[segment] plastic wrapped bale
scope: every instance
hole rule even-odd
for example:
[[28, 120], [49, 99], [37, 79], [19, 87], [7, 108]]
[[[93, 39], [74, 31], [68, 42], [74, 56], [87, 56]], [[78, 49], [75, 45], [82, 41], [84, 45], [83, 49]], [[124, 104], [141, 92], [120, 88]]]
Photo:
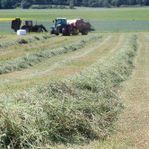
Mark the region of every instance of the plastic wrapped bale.
[[19, 36], [28, 34], [27, 33], [27, 31], [22, 29], [21, 30], [17, 30], [17, 35]]

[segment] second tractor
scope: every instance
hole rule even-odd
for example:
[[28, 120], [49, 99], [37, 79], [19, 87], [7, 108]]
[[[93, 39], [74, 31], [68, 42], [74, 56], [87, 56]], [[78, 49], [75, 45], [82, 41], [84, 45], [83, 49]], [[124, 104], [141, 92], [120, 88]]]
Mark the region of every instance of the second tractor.
[[57, 35], [61, 34], [65, 36], [76, 35], [78, 35], [80, 33], [83, 35], [87, 35], [88, 33], [91, 29], [91, 25], [90, 23], [85, 21], [82, 19], [78, 19], [68, 20], [65, 18], [57, 18], [58, 19], [55, 19], [53, 27], [52, 25], [51, 34], [53, 34]]

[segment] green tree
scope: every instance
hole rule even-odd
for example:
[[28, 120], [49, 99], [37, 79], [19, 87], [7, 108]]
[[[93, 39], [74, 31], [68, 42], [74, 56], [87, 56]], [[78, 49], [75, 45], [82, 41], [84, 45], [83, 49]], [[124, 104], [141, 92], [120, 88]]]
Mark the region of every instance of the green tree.
[[71, 9], [75, 8], [74, 7], [74, 0], [70, 0], [69, 3], [70, 10]]
[[28, 0], [22, 0], [21, 3], [21, 7], [22, 9], [26, 9], [30, 7], [32, 3], [32, 1]]
[[21, 6], [23, 8], [28, 8], [33, 4], [46, 4], [63, 5], [68, 5], [71, 7], [69, 8], [74, 8], [75, 5], [79, 6], [92, 7], [109, 7], [113, 6], [118, 7], [122, 5], [137, 5], [135, 4], [142, 5], [149, 5], [149, 0], [0, 0], [0, 8], [5, 8], [9, 9], [11, 8], [15, 8], [19, 6]]

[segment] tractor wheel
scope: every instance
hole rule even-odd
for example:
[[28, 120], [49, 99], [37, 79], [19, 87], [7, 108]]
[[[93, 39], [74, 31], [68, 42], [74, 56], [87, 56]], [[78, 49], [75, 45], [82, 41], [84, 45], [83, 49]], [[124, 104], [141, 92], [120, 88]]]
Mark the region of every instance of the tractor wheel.
[[49, 32], [52, 34], [54, 34], [54, 31], [52, 30]]
[[80, 33], [83, 35], [88, 35], [88, 32], [89, 31], [85, 30]]
[[58, 36], [60, 34], [57, 32], [54, 34]]
[[77, 28], [73, 28], [72, 31], [72, 35], [78, 35], [79, 34], [79, 30]]
[[62, 35], [65, 36], [70, 36], [70, 31], [68, 26], [66, 26], [66, 27], [62, 29]]

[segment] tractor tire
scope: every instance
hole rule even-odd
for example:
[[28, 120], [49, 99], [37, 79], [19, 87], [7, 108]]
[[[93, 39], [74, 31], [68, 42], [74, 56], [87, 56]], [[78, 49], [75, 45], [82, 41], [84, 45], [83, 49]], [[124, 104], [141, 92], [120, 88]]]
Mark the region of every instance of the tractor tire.
[[65, 36], [70, 36], [70, 31], [68, 26], [66, 26], [66, 27], [62, 29], [62, 35]]
[[70, 36], [70, 33], [62, 33], [63, 36]]
[[54, 34], [54, 31], [52, 30], [51, 29], [50, 34]]
[[59, 33], [57, 32], [56, 31], [55, 35], [59, 36]]
[[54, 30], [51, 30], [50, 33], [54, 35], [57, 35], [58, 37], [59, 33]]
[[71, 32], [72, 32], [72, 35], [78, 35], [79, 34], [79, 30], [77, 28], [73, 28]]
[[89, 31], [85, 30], [80, 33], [83, 35], [88, 35], [88, 32]]

